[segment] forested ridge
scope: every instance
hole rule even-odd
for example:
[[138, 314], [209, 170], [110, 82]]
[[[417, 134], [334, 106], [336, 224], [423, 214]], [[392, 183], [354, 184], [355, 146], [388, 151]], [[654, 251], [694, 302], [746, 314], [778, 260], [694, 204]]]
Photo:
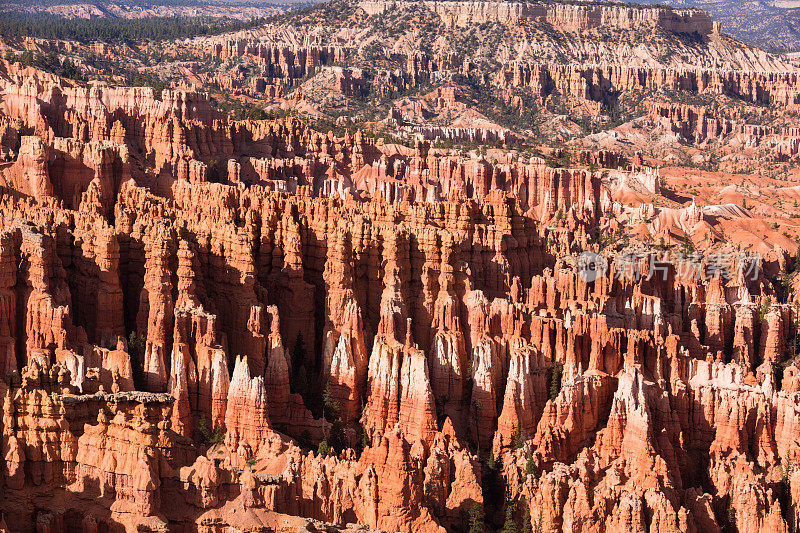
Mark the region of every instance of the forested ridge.
[[1, 13], [0, 18], [0, 38], [30, 37], [48, 39], [76, 40], [82, 42], [94, 41], [155, 40], [168, 40], [215, 34], [255, 27], [263, 23], [264, 18], [258, 18], [247, 21], [239, 21], [224, 17], [159, 17], [136, 19], [124, 19], [102, 18], [86, 19], [76, 18], [72, 19], [49, 14], [11, 13]]

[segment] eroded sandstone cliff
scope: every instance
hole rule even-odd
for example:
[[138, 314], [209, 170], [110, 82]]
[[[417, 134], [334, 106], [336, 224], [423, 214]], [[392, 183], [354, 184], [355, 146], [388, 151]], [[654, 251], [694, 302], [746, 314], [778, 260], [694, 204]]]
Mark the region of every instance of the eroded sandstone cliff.
[[[587, 169], [553, 168], [540, 158], [491, 160], [433, 147], [421, 140], [412, 148], [372, 140], [361, 132], [339, 136], [319, 133], [299, 120], [232, 121], [214, 110], [206, 96], [187, 91], [75, 86], [64, 81], [15, 73], [2, 78], [3, 145], [8, 162], [0, 166], [0, 396], [2, 400], [2, 525], [11, 531], [272, 531], [369, 528], [397, 531], [464, 531], [479, 522], [498, 529], [506, 517], [539, 530], [716, 531], [789, 531], [796, 523], [800, 423], [796, 308], [771, 280], [785, 258], [736, 254], [725, 276], [708, 257], [689, 272], [663, 247], [638, 250], [633, 259], [612, 258], [609, 268], [590, 280], [579, 267], [578, 252], [600, 248], [597, 229], [624, 210], [605, 180], [610, 172], [659, 193], [659, 173], [611, 152], [582, 153]], [[693, 203], [684, 209], [638, 207], [638, 216], [654, 228], [675, 227], [701, 232], [714, 216]], [[689, 111], [652, 108], [663, 119], [683, 115], [687, 135], [704, 129]]]

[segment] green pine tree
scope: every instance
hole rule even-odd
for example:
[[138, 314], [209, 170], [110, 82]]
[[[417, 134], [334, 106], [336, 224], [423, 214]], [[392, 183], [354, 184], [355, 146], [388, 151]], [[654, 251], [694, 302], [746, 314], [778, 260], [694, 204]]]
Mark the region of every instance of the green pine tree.
[[534, 460], [533, 456], [528, 458], [525, 469], [525, 473], [526, 477], [532, 476], [536, 479], [538, 479], [540, 474], [539, 475], [539, 470]]
[[529, 509], [528, 511], [527, 506], [523, 514], [523, 518], [522, 533], [533, 533], [532, 524]]
[[505, 522], [503, 526], [502, 533], [518, 533], [519, 531], [514, 515], [515, 515], [517, 507], [517, 503], [515, 502], [509, 502], [506, 507], [506, 517]]
[[468, 533], [484, 533], [483, 510], [481, 506], [476, 502], [470, 507], [469, 512], [469, 528]]
[[562, 378], [563, 368], [562, 364], [554, 361], [551, 365], [550, 380], [549, 396], [550, 400], [555, 400], [557, 397], [561, 389], [561, 384]]

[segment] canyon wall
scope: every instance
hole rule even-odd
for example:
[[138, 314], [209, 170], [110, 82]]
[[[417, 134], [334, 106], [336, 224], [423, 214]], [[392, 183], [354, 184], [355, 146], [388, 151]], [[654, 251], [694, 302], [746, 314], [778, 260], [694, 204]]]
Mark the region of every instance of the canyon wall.
[[[678, 9], [667, 7], [627, 6], [608, 4], [577, 4], [571, 5], [528, 2], [499, 2], [495, 1], [473, 2], [443, 1], [424, 1], [424, 6], [438, 15], [448, 26], [464, 26], [489, 22], [498, 22], [506, 24], [516, 24], [531, 21], [547, 22], [557, 28], [567, 31], [578, 31], [601, 27], [628, 29], [643, 25], [654, 25], [669, 31], [680, 33], [695, 33], [707, 35], [720, 30], [705, 11], [690, 9]], [[359, 6], [369, 15], [380, 15], [398, 6], [402, 6], [404, 2], [378, 0], [360, 2]]]
[[[798, 513], [799, 411], [796, 306], [770, 281], [780, 259], [737, 252], [723, 275], [709, 255], [688, 271], [665, 246], [608, 257], [608, 267], [589, 277], [579, 255], [586, 250], [602, 251], [597, 231], [622, 205], [611, 202], [606, 173], [636, 178], [654, 195], [660, 190], [659, 172], [612, 152], [581, 152], [578, 159], [599, 169], [553, 168], [539, 158], [484, 158], [416, 142], [413, 147], [390, 144], [363, 133], [323, 134], [295, 119], [234, 121], [219, 115], [205, 96], [189, 92], [75, 87], [65, 82], [7, 77], [3, 86], [5, 157], [0, 172], [0, 396], [3, 404], [0, 525], [14, 531], [322, 530], [467, 531], [474, 520], [499, 529], [506, 516], [544, 531], [599, 528], [643, 531], [788, 531]], [[682, 227], [706, 229], [708, 214], [693, 203], [671, 211]]]
[[798, 73], [794, 71], [751, 71], [697, 68], [676, 69], [659, 66], [533, 64], [522, 62], [512, 62], [497, 73], [497, 83], [504, 87], [527, 87], [540, 97], [556, 92], [581, 99], [594, 100], [610, 104], [618, 93], [641, 90], [664, 90], [674, 92], [684, 91], [697, 94], [719, 94], [753, 104], [765, 104], [782, 106], [789, 110], [796, 110], [800, 104], [800, 93], [798, 89]]

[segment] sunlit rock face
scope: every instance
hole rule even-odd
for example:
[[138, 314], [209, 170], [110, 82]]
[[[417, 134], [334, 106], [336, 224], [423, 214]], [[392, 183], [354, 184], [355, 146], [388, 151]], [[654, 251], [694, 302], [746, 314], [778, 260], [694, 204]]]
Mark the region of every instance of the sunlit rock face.
[[[797, 521], [800, 371], [794, 361], [798, 323], [792, 297], [774, 274], [792, 262], [789, 253], [733, 256], [730, 276], [708, 276], [708, 258], [697, 265], [703, 275], [688, 275], [667, 251], [677, 231], [711, 245], [720, 219], [740, 209], [665, 198], [660, 171], [606, 151], [585, 152], [583, 168], [555, 168], [536, 157], [499, 159], [441, 149], [420, 139], [410, 148], [373, 141], [365, 133], [323, 134], [298, 119], [232, 121], [215, 110], [206, 96], [190, 91], [76, 86], [4, 68], [0, 88], [1, 193], [0, 198], [0, 531], [466, 531], [479, 522], [498, 530], [508, 519], [534, 531], [791, 531]], [[546, 78], [569, 94], [592, 98], [589, 78], [628, 90], [690, 83], [724, 86], [748, 99], [780, 94], [786, 108], [797, 102], [783, 75], [704, 73], [602, 65], [542, 70], [516, 63], [497, 76], [501, 88], [535, 87]], [[215, 43], [210, 54], [225, 60], [250, 55], [279, 69], [289, 84], [349, 57], [342, 46], [274, 46], [232, 39]], [[675, 19], [623, 7], [537, 7], [552, 24], [577, 29], [644, 24], [714, 36], [704, 16], [688, 12]], [[601, 228], [666, 236], [663, 245], [638, 248], [635, 259], [615, 257], [589, 278], [578, 254], [603, 251]], [[686, 140], [713, 139], [735, 126], [716, 123], [686, 107], [651, 104], [647, 112]], [[438, 2], [434, 10], [457, 26], [465, 19], [504, 22], [538, 16], [516, 5]], [[625, 199], [647, 194], [663, 200], [631, 207]], [[444, 91], [438, 98], [450, 106], [456, 97]]]

